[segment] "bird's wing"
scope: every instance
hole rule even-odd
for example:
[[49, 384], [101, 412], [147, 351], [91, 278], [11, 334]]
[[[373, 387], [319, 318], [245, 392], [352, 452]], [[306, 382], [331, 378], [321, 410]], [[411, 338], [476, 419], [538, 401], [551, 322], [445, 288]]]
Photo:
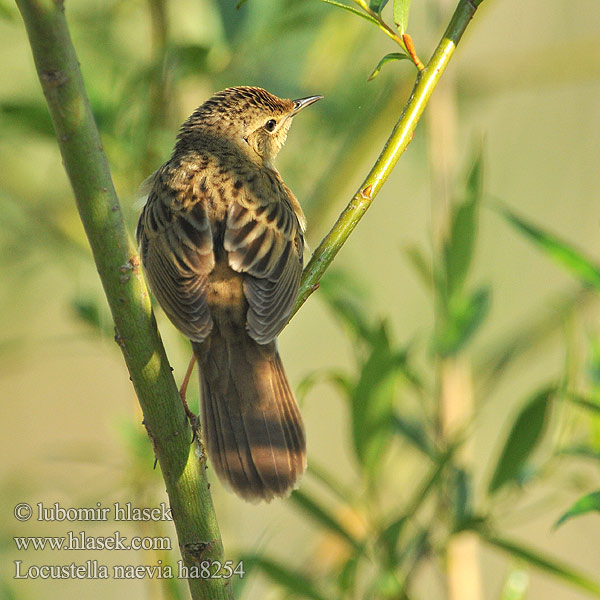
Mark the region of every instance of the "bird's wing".
[[278, 194], [269, 194], [269, 201], [261, 198], [246, 189], [229, 208], [223, 247], [228, 253], [229, 266], [235, 270], [246, 274], [243, 285], [244, 293], [249, 304], [247, 316], [247, 329], [250, 336], [258, 343], [264, 344], [273, 340], [286, 324], [295, 303], [302, 270], [303, 238], [301, 225], [292, 205], [292, 201], [285, 186], [277, 186]]
[[[186, 208], [175, 210], [171, 209], [170, 194], [157, 177], [155, 185], [150, 193], [138, 223], [137, 236], [143, 263], [151, 289], [164, 311], [177, 328], [193, 341], [200, 342], [204, 340], [212, 328], [212, 320], [206, 300], [206, 288], [208, 276], [214, 265], [213, 243], [210, 223], [206, 213], [204, 202], [197, 201]], [[196, 195], [198, 190], [191, 190]]]

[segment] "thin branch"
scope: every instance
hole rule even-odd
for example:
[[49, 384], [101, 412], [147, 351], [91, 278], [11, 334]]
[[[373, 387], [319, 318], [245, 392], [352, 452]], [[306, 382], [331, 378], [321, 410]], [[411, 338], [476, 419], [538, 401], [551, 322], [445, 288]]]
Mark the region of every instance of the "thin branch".
[[461, 37], [482, 0], [460, 0], [453, 16], [443, 37], [428, 64], [418, 75], [410, 98], [403, 110], [399, 120], [379, 157], [369, 173], [329, 233], [322, 241], [313, 254], [303, 273], [299, 294], [292, 316], [296, 313], [309, 296], [316, 290], [320, 279], [369, 207], [413, 137], [414, 131], [425, 108]]
[[[93, 118], [65, 18], [63, 4], [57, 0], [16, 0], [25, 23], [39, 78], [50, 110], [64, 164], [73, 189], [77, 205], [115, 322], [117, 341], [122, 351], [144, 415], [144, 423], [152, 440], [165, 482], [184, 562], [187, 567], [197, 566], [201, 560], [222, 560], [223, 548], [205, 473], [205, 458], [197, 445], [190, 445], [191, 433], [171, 370], [156, 328], [147, 291], [140, 273], [137, 253], [127, 233], [97, 128]], [[233, 597], [228, 579], [199, 578], [187, 579], [193, 598], [228, 599]]]

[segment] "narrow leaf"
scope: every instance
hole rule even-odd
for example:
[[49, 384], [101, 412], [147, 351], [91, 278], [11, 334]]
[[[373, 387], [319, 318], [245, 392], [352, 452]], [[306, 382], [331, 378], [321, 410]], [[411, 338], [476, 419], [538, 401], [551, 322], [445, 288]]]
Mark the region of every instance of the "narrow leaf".
[[379, 536], [377, 546], [385, 550], [387, 563], [388, 565], [393, 566], [397, 565], [398, 561], [398, 553], [397, 551], [398, 541], [401, 534], [407, 521], [406, 515], [401, 515], [400, 517], [395, 519], [385, 527]]
[[111, 337], [115, 334], [111, 319], [102, 314], [99, 303], [95, 299], [89, 298], [80, 298], [72, 300], [72, 309], [77, 317], [88, 325], [96, 332], [106, 337]]
[[452, 509], [454, 524], [454, 531], [460, 531], [464, 529], [467, 523], [472, 522], [472, 482], [470, 473], [461, 468], [454, 468], [452, 474], [451, 482], [452, 488]]
[[332, 310], [335, 317], [351, 330], [354, 335], [372, 345], [377, 336], [377, 328], [369, 322], [367, 311], [363, 308], [367, 299], [367, 295], [365, 291], [349, 273], [339, 269], [329, 269], [320, 282], [320, 297], [325, 300], [328, 305]]
[[389, 53], [384, 56], [379, 62], [376, 67], [370, 75], [368, 81], [372, 80], [379, 75], [380, 71], [384, 64], [393, 61], [408, 59], [410, 58], [404, 53]]
[[548, 420], [551, 401], [555, 393], [555, 387], [549, 387], [539, 392], [524, 406], [514, 422], [503, 449], [488, 487], [488, 491], [491, 495], [509, 482], [517, 480], [520, 473], [544, 434]]
[[343, 539], [356, 549], [361, 549], [361, 545], [339, 522], [329, 511], [312, 498], [310, 498], [306, 493], [296, 490], [289, 496], [292, 501], [309, 515], [318, 523], [322, 526]]
[[355, 590], [356, 586], [356, 576], [361, 554], [357, 552], [350, 556], [350, 557], [345, 563], [339, 571], [337, 578], [338, 586], [343, 591]]
[[574, 456], [578, 457], [591, 459], [596, 461], [600, 461], [600, 452], [594, 448], [589, 446], [583, 445], [575, 445], [560, 449], [557, 453], [558, 455], [569, 456]]
[[404, 253], [409, 260], [415, 271], [419, 275], [422, 282], [427, 290], [433, 290], [433, 271], [431, 265], [431, 261], [427, 259], [421, 250], [417, 246], [413, 245], [405, 248]]
[[522, 545], [520, 543], [498, 537], [482, 528], [479, 532], [482, 537], [487, 543], [504, 551], [516, 558], [521, 559], [536, 567], [553, 575], [573, 585], [592, 593], [597, 597], [600, 597], [600, 582], [595, 581], [566, 565], [554, 559], [543, 554], [536, 549], [532, 549]]
[[597, 401], [588, 399], [580, 395], [570, 393], [565, 396], [566, 400], [576, 405], [581, 407], [600, 415], [600, 405]]
[[570, 509], [559, 518], [554, 527], [557, 528], [570, 518], [591, 512], [593, 511], [600, 512], [600, 490], [586, 495], [576, 501]]
[[415, 447], [429, 457], [435, 457], [436, 455], [434, 447], [425, 430], [421, 423], [415, 420], [408, 419], [398, 415], [394, 415], [392, 422], [392, 427], [395, 432], [403, 437]]
[[334, 494], [345, 503], [349, 502], [353, 495], [353, 491], [340, 481], [333, 475], [324, 468], [316, 461], [311, 457], [308, 462], [307, 472], [323, 484]]
[[379, 25], [376, 19], [370, 15], [366, 13], [362, 12], [355, 8], [341, 3], [333, 0], [319, 0], [322, 2], [336, 6], [340, 8], [348, 11], [373, 23], [378, 26]]
[[445, 272], [447, 288], [447, 296], [450, 298], [461, 290], [465, 281], [473, 257], [478, 225], [478, 212], [483, 190], [483, 159], [480, 151], [475, 160], [467, 179], [464, 199], [453, 207], [449, 237], [444, 249]]
[[43, 104], [31, 101], [20, 101], [16, 102], [4, 101], [0, 105], [0, 113], [5, 121], [9, 123], [14, 123], [23, 128], [41, 137], [54, 137], [55, 133], [51, 118], [47, 109]]
[[341, 372], [333, 369], [322, 369], [310, 373], [303, 378], [298, 384], [296, 388], [296, 398], [301, 403], [316, 384], [323, 383], [329, 383], [334, 385], [343, 396], [350, 397], [352, 389], [352, 384], [348, 376]]
[[307, 598], [314, 600], [325, 600], [329, 597], [318, 591], [309, 577], [297, 571], [292, 570], [287, 566], [277, 561], [257, 555], [246, 555], [240, 558], [245, 567], [260, 569], [265, 576], [275, 583], [279, 585], [296, 597]]
[[380, 569], [373, 581], [372, 585], [367, 588], [366, 598], [401, 598], [402, 584], [398, 575], [394, 569], [385, 570]]
[[444, 473], [446, 466], [451, 460], [455, 453], [456, 446], [451, 446], [442, 454], [438, 455], [428, 474], [420, 484], [411, 500], [409, 500], [407, 508], [404, 515], [407, 519], [411, 519], [417, 511], [423, 504], [429, 493], [436, 489], [442, 480], [442, 474]]
[[369, 356], [362, 366], [359, 379], [353, 391], [351, 398], [353, 442], [357, 457], [366, 474], [370, 477], [376, 477], [377, 468], [384, 453], [392, 432], [390, 428], [394, 412], [393, 402], [397, 373], [401, 372], [405, 356], [392, 351], [385, 324], [381, 324]]
[[568, 243], [532, 224], [518, 216], [508, 209], [504, 209], [503, 214], [507, 220], [539, 246], [548, 256], [568, 270], [583, 283], [591, 286], [600, 291], [600, 266], [585, 256], [578, 250]]
[[410, 0], [394, 0], [393, 11], [394, 17], [394, 21], [400, 32], [402, 34], [406, 32], [407, 28], [410, 6]]
[[209, 47], [197, 44], [180, 44], [172, 47], [169, 52], [169, 57], [176, 67], [178, 76], [182, 78], [190, 76], [206, 70], [207, 60], [209, 52]]
[[469, 296], [464, 297], [455, 295], [447, 307], [448, 312], [445, 323], [441, 324], [441, 331], [437, 334], [436, 347], [439, 354], [446, 356], [455, 354], [462, 350], [483, 323], [489, 311], [490, 305], [490, 290], [487, 286], [478, 289]]

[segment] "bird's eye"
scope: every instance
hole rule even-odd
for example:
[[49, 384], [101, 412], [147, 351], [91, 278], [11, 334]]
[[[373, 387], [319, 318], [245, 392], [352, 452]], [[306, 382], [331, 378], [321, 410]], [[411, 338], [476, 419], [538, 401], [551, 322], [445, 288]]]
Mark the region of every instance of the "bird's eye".
[[265, 129], [270, 132], [274, 131], [274, 130], [276, 126], [276, 120], [272, 119], [270, 119], [265, 125]]

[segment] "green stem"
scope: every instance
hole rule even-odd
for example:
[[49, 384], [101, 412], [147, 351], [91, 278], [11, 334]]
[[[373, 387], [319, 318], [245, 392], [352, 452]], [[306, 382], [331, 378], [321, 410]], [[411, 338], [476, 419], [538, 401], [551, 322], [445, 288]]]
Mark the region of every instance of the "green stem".
[[[191, 434], [173, 376], [153, 318], [149, 296], [140, 273], [137, 253], [126, 230], [97, 128], [93, 118], [65, 18], [63, 4], [57, 0], [16, 0], [24, 20], [38, 74], [52, 118], [64, 164], [72, 186], [79, 211], [115, 323], [117, 341], [122, 351], [143, 412], [145, 424], [163, 473], [183, 560], [187, 567], [197, 566], [201, 560], [222, 560], [223, 548], [205, 473], [205, 458], [196, 456], [197, 444], [190, 445]], [[233, 597], [228, 579], [188, 579], [193, 598], [224, 599]]]
[[169, 104], [168, 100], [170, 93], [170, 82], [165, 64], [165, 58], [167, 54], [169, 25], [167, 13], [166, 0], [148, 0], [148, 4], [151, 22], [152, 58], [151, 73], [149, 82], [148, 99], [147, 122], [142, 133], [146, 137], [145, 144], [145, 153], [143, 157], [141, 166], [142, 178], [146, 177], [148, 173], [153, 172], [161, 161], [161, 157], [156, 154], [156, 143], [157, 133], [165, 124]]
[[443, 37], [428, 64], [418, 75], [411, 96], [381, 154], [362, 184], [326, 237], [322, 241], [313, 254], [303, 273], [299, 294], [293, 313], [294, 315], [306, 300], [317, 288], [320, 279], [369, 207], [411, 140], [418, 122], [461, 37], [482, 0], [460, 0], [453, 16]]

